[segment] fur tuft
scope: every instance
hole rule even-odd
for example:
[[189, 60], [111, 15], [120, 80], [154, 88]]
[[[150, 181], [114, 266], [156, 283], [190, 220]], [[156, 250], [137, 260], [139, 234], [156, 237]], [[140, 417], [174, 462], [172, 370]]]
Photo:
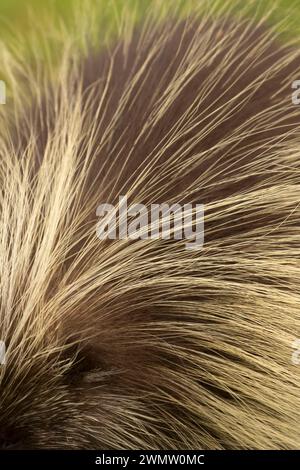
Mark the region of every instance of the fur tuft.
[[[195, 17], [156, 21], [150, 11], [141, 25], [129, 27], [124, 18], [117, 36], [99, 51], [92, 47], [74, 51], [71, 35], [53, 75], [44, 63], [22, 65], [12, 53], [7, 53], [6, 70], [13, 93], [11, 103], [1, 109], [0, 172], [0, 337], [7, 345], [7, 361], [0, 369], [1, 447], [89, 449], [101, 448], [142, 449], [293, 449], [300, 444], [300, 367], [292, 364], [293, 342], [300, 334], [300, 263], [299, 213], [300, 173], [299, 110], [291, 102], [291, 85], [300, 73], [300, 54], [291, 46], [282, 46], [274, 31], [262, 21], [255, 23], [241, 17], [234, 19], [227, 15], [217, 18], [207, 11]], [[205, 238], [202, 250], [186, 250], [184, 240], [99, 240], [96, 236], [96, 208], [101, 202], [117, 203], [120, 194], [127, 194], [129, 203], [200, 203], [205, 205]]]

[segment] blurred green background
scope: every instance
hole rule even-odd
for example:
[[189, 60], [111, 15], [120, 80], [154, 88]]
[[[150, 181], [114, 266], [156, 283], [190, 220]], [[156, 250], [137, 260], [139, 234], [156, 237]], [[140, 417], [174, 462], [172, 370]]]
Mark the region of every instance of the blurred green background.
[[[27, 38], [41, 22], [44, 26], [45, 22], [40, 19], [45, 18], [49, 19], [54, 16], [55, 19], [63, 18], [66, 25], [68, 25], [72, 17], [72, 12], [78, 5], [78, 0], [0, 0], [0, 39], [5, 40], [8, 36], [6, 35], [16, 32], [21, 33], [25, 43]], [[263, 10], [271, 6], [274, 10], [272, 17], [275, 21], [288, 20], [288, 31], [291, 37], [300, 37], [300, 0], [226, 0], [228, 4], [237, 9], [241, 6], [249, 5], [249, 11]], [[157, 0], [88, 0], [99, 12], [100, 17], [104, 20], [104, 25], [112, 30], [117, 27], [117, 16], [124, 7], [129, 10], [135, 10], [137, 17], [141, 16], [149, 4]], [[206, 0], [172, 0], [172, 2], [165, 0], [166, 5], [185, 5], [189, 1], [201, 2]], [[105, 19], [102, 18], [105, 13]], [[84, 4], [85, 0], [80, 3]]]
[[[26, 13], [30, 8], [38, 18], [43, 11], [56, 12], [67, 19], [69, 13], [77, 2], [74, 0], [0, 0], [0, 12], [1, 26], [0, 35], [5, 34], [5, 23], [9, 22], [11, 27], [24, 28], [24, 34], [26, 34], [26, 26], [28, 26], [28, 19]], [[293, 30], [299, 28], [300, 20], [300, 0], [277, 0], [278, 4], [275, 11], [276, 19], [280, 19], [289, 14]], [[111, 13], [113, 18], [117, 9], [125, 5], [130, 9], [133, 3], [139, 8], [143, 10], [148, 3], [156, 0], [106, 0], [106, 4], [111, 6]], [[270, 3], [268, 0], [257, 0], [253, 2], [254, 7]], [[231, 4], [238, 3], [239, 0], [232, 0]], [[174, 4], [183, 0], [173, 0]], [[249, 0], [245, 0], [243, 3], [249, 3]], [[271, 4], [277, 4], [274, 0]], [[100, 0], [99, 5], [102, 3]]]

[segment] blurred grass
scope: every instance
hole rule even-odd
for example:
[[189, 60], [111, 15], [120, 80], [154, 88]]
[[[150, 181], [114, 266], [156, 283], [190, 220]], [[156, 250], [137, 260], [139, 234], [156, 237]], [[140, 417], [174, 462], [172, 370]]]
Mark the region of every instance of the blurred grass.
[[[49, 42], [49, 47], [58, 48], [57, 45], [51, 43], [49, 32], [42, 25], [51, 24], [51, 21], [57, 22], [63, 19], [63, 23], [68, 27], [74, 27], [74, 17], [73, 13], [84, 1], [78, 3], [78, 0], [0, 0], [0, 39], [4, 41], [13, 37], [14, 33], [16, 32], [22, 35], [22, 45], [18, 36], [20, 54], [26, 54], [26, 48], [30, 38], [41, 25], [45, 33], [45, 40]], [[288, 34], [292, 37], [300, 37], [300, 0], [277, 0], [273, 2], [270, 0], [252, 0], [252, 2], [247, 0], [228, 0], [228, 4], [237, 11], [242, 7], [246, 5], [248, 10], [248, 14], [259, 16], [259, 11], [266, 11], [269, 5], [276, 6], [271, 17], [275, 24], [285, 19], [288, 25]], [[118, 26], [119, 16], [124, 8], [129, 11], [134, 11], [137, 19], [142, 17], [149, 4], [153, 3], [157, 0], [87, 0], [93, 7], [94, 13], [97, 12], [96, 16], [101, 22], [101, 30], [107, 30], [114, 31]], [[202, 0], [163, 0], [163, 4], [166, 5], [167, 15], [174, 11], [173, 5], [183, 7], [194, 1], [199, 3]], [[248, 4], [252, 4], [248, 9]]]
[[26, 11], [28, 7], [35, 11], [38, 15], [40, 9], [54, 8], [61, 13], [67, 14], [68, 10], [72, 7], [72, 0], [11, 0], [0, 0], [0, 16], [17, 23], [21, 25], [26, 15]]
[[[36, 15], [37, 23], [40, 15], [49, 12], [50, 14], [54, 13], [68, 21], [68, 17], [77, 2], [74, 0], [0, 0], [0, 21], [1, 23], [0, 36], [4, 37], [6, 28], [16, 28], [24, 31], [25, 37], [30, 26], [27, 13], [29, 9]], [[274, 13], [274, 18], [278, 21], [289, 15], [291, 33], [300, 31], [300, 0], [278, 0], [278, 5]], [[155, 0], [106, 0], [106, 3], [111, 5], [111, 18], [113, 22], [117, 11], [121, 9], [124, 5], [129, 9], [134, 7], [142, 13], [148, 4]], [[269, 0], [258, 0], [255, 2], [255, 8], [261, 6], [267, 5]], [[173, 0], [174, 4], [185, 3], [181, 0]], [[240, 0], [232, 0], [232, 4], [238, 4]], [[99, 3], [101, 9], [101, 0]]]

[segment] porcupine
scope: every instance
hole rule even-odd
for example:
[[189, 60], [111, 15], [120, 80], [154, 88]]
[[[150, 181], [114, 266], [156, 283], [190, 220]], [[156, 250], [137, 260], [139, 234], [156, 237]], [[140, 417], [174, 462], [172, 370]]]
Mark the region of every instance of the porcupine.
[[[207, 13], [204, 17], [166, 20], [158, 23], [150, 16], [130, 32], [123, 31], [109, 45], [81, 56], [68, 47], [63, 51], [55, 81], [49, 81], [42, 65], [19, 66], [13, 78], [21, 80], [30, 97], [25, 104], [12, 95], [13, 106], [1, 107], [0, 288], [1, 338], [6, 344], [6, 361], [0, 368], [1, 448], [36, 449], [52, 448], [69, 449], [202, 449], [297, 448], [300, 436], [300, 369], [292, 363], [292, 344], [300, 330], [299, 202], [300, 186], [299, 140], [299, 110], [291, 102], [291, 85], [300, 70], [300, 55], [293, 47], [282, 45], [271, 27], [247, 19], [215, 18]], [[120, 194], [126, 194], [130, 203], [203, 203], [205, 208], [205, 235], [202, 250], [186, 250], [184, 240], [99, 240], [96, 235], [96, 207], [102, 202], [116, 203]]]

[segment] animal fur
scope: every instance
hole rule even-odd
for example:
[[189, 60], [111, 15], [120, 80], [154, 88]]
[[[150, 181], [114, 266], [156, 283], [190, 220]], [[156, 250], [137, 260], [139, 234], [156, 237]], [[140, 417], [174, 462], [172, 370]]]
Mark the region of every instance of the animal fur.
[[[299, 232], [300, 158], [299, 135], [300, 111], [291, 101], [291, 84], [300, 74], [300, 55], [294, 47], [282, 46], [274, 31], [261, 22], [213, 16], [207, 12], [202, 17], [157, 21], [149, 14], [141, 25], [121, 31], [107, 47], [80, 53], [67, 42], [52, 79], [44, 63], [24, 65], [10, 52], [9, 85], [15, 89], [10, 103], [1, 108], [0, 175], [0, 337], [7, 345], [7, 362], [0, 368], [1, 442], [2, 448], [123, 449], [296, 449], [300, 441], [300, 366], [292, 364], [293, 342], [300, 334], [300, 241]], [[130, 203], [203, 203], [205, 207], [205, 238], [203, 250], [186, 250], [184, 240], [99, 240], [96, 236], [96, 207], [103, 202], [116, 203], [120, 194], [127, 194]]]

